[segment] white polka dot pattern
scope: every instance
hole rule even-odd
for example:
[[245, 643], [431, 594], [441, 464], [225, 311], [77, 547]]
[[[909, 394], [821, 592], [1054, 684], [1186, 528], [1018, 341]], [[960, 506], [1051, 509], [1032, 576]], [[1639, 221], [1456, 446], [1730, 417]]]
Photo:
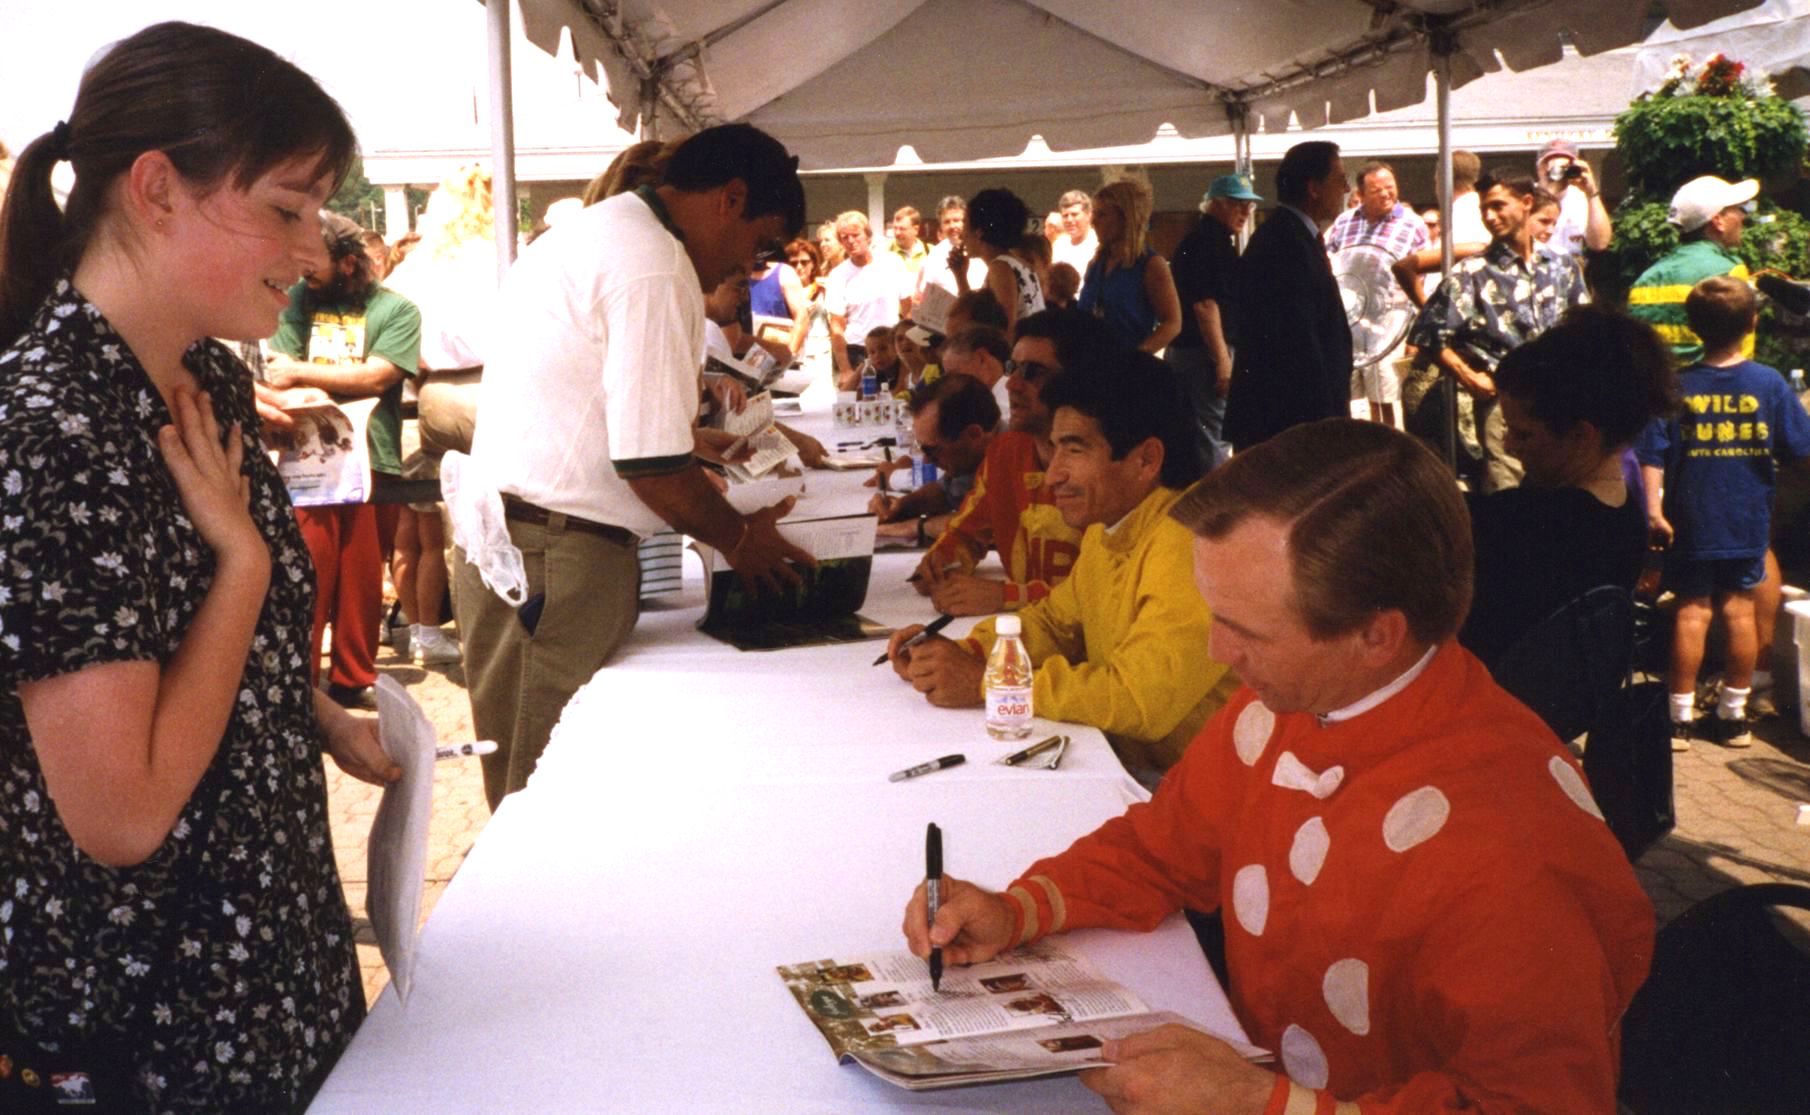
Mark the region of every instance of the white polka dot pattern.
[[1275, 715], [1260, 701], [1253, 700], [1240, 714], [1235, 724], [1233, 733], [1235, 750], [1242, 762], [1248, 766], [1254, 766], [1274, 731]]
[[1391, 851], [1402, 853], [1429, 839], [1441, 830], [1449, 818], [1451, 804], [1442, 792], [1431, 786], [1424, 786], [1405, 795], [1392, 806], [1384, 818], [1382, 829], [1385, 844]]
[[1316, 816], [1304, 822], [1296, 832], [1289, 854], [1289, 864], [1292, 874], [1304, 885], [1312, 885], [1322, 869], [1330, 844], [1330, 837], [1323, 818]]
[[1550, 758], [1548, 765], [1549, 772], [1569, 799], [1581, 809], [1599, 820], [1604, 818], [1581, 775], [1561, 757], [1555, 755]]
[[1266, 871], [1262, 865], [1254, 864], [1240, 869], [1235, 875], [1233, 881], [1233, 906], [1237, 921], [1252, 936], [1259, 937], [1263, 934], [1267, 921], [1270, 897]]
[[1370, 1028], [1368, 996], [1368, 967], [1366, 963], [1354, 958], [1346, 958], [1331, 964], [1323, 978], [1322, 990], [1326, 1004], [1336, 1020], [1354, 1035], [1367, 1035]]
[[1284, 1069], [1290, 1079], [1303, 1087], [1318, 1090], [1326, 1087], [1329, 1079], [1329, 1069], [1325, 1055], [1319, 1044], [1309, 1032], [1297, 1025], [1291, 1024], [1284, 1031], [1281, 1041], [1281, 1056]]

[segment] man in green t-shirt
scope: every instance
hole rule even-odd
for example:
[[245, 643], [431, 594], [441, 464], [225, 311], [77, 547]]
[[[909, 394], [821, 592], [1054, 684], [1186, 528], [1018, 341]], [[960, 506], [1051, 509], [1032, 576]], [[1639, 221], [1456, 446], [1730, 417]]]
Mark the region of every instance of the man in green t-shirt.
[[[344, 217], [322, 212], [322, 232], [329, 265], [292, 289], [265, 367], [267, 385], [273, 389], [318, 388], [340, 403], [377, 396], [367, 433], [374, 487], [400, 475], [401, 384], [418, 371], [421, 314], [412, 302], [378, 283], [358, 225]], [[344, 705], [369, 705], [382, 607], [383, 563], [400, 505], [364, 503], [296, 508], [297, 518], [317, 572], [311, 675], [318, 681], [320, 647], [329, 621], [334, 629], [328, 694]]]

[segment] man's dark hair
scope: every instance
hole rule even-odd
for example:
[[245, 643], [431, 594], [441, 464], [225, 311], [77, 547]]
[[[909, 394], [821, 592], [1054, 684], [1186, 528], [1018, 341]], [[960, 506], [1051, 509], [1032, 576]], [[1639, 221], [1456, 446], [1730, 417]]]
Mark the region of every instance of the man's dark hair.
[[983, 242], [1002, 252], [1013, 250], [1026, 232], [1031, 216], [1028, 206], [1012, 191], [1002, 188], [990, 188], [978, 192], [968, 203], [966, 215], [967, 226], [975, 231]]
[[1150, 438], [1158, 438], [1164, 449], [1159, 482], [1168, 488], [1183, 489], [1201, 477], [1202, 467], [1190, 418], [1192, 414], [1171, 367], [1153, 356], [1133, 350], [1121, 350], [1115, 354], [1093, 353], [1042, 387], [1041, 402], [1053, 414], [1064, 406], [1096, 421], [1116, 461]]
[[805, 221], [805, 196], [797, 174], [798, 158], [789, 154], [780, 142], [750, 124], [728, 124], [705, 129], [682, 142], [672, 154], [665, 171], [664, 184], [685, 192], [699, 192], [719, 187], [736, 178], [744, 181], [749, 193], [743, 216], [747, 221], [774, 214], [783, 218], [782, 240], [797, 236]]
[[1650, 326], [1602, 306], [1582, 306], [1570, 309], [1558, 323], [1537, 338], [1507, 353], [1493, 376], [1500, 392], [1512, 396], [1555, 434], [1562, 436], [1580, 421], [1589, 421], [1600, 433], [1605, 450], [1631, 442], [1654, 417], [1669, 414], [1674, 408], [1674, 379], [1669, 348]]
[[[320, 290], [309, 287], [304, 288], [303, 307], [311, 311], [318, 306], [364, 306], [377, 284], [375, 268], [365, 248], [365, 230], [351, 219], [334, 212], [323, 210], [319, 214], [323, 244], [329, 257], [331, 269]], [[340, 262], [347, 259], [353, 260], [353, 274], [347, 275], [340, 270]]]
[[351, 219], [335, 212], [323, 210], [319, 215], [323, 243], [330, 258], [335, 261], [348, 256], [364, 253], [365, 245], [365, 230]]
[[991, 355], [1002, 365], [1010, 358], [1011, 345], [1003, 329], [990, 325], [977, 324], [970, 326], [948, 339], [947, 346], [967, 352], [985, 352]]
[[1699, 281], [1692, 289], [1685, 300], [1686, 317], [1691, 330], [1696, 333], [1707, 350], [1722, 348], [1739, 340], [1754, 329], [1757, 311], [1757, 296], [1746, 282], [1725, 276], [1716, 276]]
[[1015, 328], [1015, 339], [1038, 338], [1049, 339], [1054, 345], [1061, 368], [1076, 367], [1118, 347], [1101, 319], [1076, 309], [1047, 308], [1042, 311], [1020, 318]]
[[1487, 195], [1492, 188], [1502, 186], [1517, 196], [1528, 197], [1534, 195], [1540, 187], [1533, 176], [1515, 167], [1496, 167], [1483, 174], [1477, 181], [1477, 191], [1480, 196]]
[[[356, 156], [357, 142], [342, 109], [308, 74], [263, 46], [213, 28], [178, 22], [152, 24], [111, 46], [85, 69], [66, 125], [37, 136], [19, 153], [0, 212], [0, 348], [22, 333], [59, 276], [77, 266], [100, 224], [116, 205], [112, 187], [143, 152], [158, 151], [167, 157], [188, 187], [202, 193], [226, 187], [246, 190], [269, 170], [291, 158], [310, 158], [308, 174], [324, 176], [337, 188]], [[50, 181], [56, 163], [66, 160], [73, 166], [75, 183], [61, 204]]]
[[1307, 199], [1308, 185], [1312, 182], [1323, 180], [1331, 173], [1334, 161], [1339, 155], [1340, 147], [1331, 141], [1308, 141], [1294, 145], [1287, 150], [1277, 171], [1276, 187], [1277, 197], [1282, 202], [1299, 208]]
[[1004, 330], [1008, 324], [1004, 308], [990, 290], [982, 289], [969, 292], [958, 297], [951, 309], [951, 315], [966, 314], [971, 325], [988, 325]]
[[972, 424], [985, 431], [992, 431], [998, 426], [1000, 415], [998, 404], [991, 390], [974, 377], [961, 375], [946, 375], [934, 381], [914, 388], [908, 399], [907, 408], [914, 417], [933, 403], [938, 407], [937, 429], [940, 439], [949, 440], [957, 438]]
[[1385, 161], [1373, 159], [1363, 164], [1356, 178], [1360, 191], [1366, 183], [1367, 177], [1379, 171], [1387, 171], [1393, 176], [1395, 172], [1393, 166]]

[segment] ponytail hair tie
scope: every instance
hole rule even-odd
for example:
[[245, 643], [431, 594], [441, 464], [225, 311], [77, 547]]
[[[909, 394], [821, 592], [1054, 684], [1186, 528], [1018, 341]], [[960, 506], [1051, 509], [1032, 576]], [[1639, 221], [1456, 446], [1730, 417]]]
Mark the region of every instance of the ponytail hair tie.
[[59, 120], [50, 133], [53, 153], [60, 159], [67, 159], [70, 153], [71, 139], [71, 130], [68, 122]]

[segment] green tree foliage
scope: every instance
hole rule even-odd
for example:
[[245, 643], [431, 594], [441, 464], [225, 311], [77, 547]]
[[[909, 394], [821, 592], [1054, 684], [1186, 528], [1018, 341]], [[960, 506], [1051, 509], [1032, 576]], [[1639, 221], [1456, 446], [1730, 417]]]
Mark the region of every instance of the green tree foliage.
[[[1796, 177], [1810, 139], [1803, 114], [1793, 104], [1772, 94], [1767, 80], [1747, 73], [1741, 63], [1716, 55], [1698, 67], [1682, 56], [1661, 88], [1641, 95], [1615, 120], [1617, 151], [1627, 171], [1631, 190], [1614, 214], [1614, 240], [1601, 269], [1593, 271], [1603, 297], [1619, 301], [1642, 272], [1678, 245], [1678, 230], [1667, 222], [1670, 198], [1679, 186], [1698, 176], [1713, 175], [1727, 179]], [[1763, 200], [1756, 216], [1750, 217], [1739, 253], [1751, 271], [1771, 267], [1798, 278], [1810, 278], [1810, 220]], [[1763, 313], [1756, 349], [1757, 358], [1780, 368], [1806, 364], [1806, 338], [1775, 327], [1774, 312], [1769, 306]]]
[[1806, 144], [1806, 124], [1796, 105], [1775, 96], [1762, 98], [1692, 95], [1677, 97], [1649, 97], [1636, 101], [1616, 119], [1615, 135], [1632, 187], [1650, 197], [1668, 197], [1684, 182], [1709, 173], [1730, 180], [1770, 177], [1792, 172], [1803, 158]]
[[382, 189], [374, 185], [364, 176], [361, 156], [355, 159], [340, 189], [328, 200], [326, 208], [350, 219], [368, 229], [372, 229], [388, 237], [385, 227], [385, 203]]

